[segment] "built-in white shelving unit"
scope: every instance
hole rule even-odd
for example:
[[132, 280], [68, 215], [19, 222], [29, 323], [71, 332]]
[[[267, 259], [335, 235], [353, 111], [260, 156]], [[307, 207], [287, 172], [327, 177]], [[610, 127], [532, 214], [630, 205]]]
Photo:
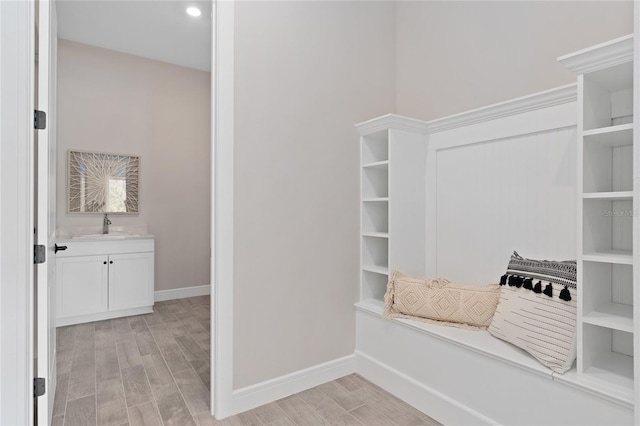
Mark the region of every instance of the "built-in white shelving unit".
[[633, 157], [638, 155], [638, 147], [634, 137], [634, 111], [633, 107], [634, 85], [633, 34], [559, 58], [565, 66], [578, 74], [578, 150], [578, 231], [578, 345], [577, 378], [607, 389], [631, 403], [635, 402], [634, 357], [634, 335], [639, 333], [637, 313], [638, 307], [634, 305], [634, 292], [640, 292], [637, 286], [638, 257], [633, 245], [633, 236], [640, 231], [633, 211], [640, 201]]
[[424, 180], [427, 144], [425, 139], [426, 127], [424, 122], [393, 115], [387, 115], [358, 125], [361, 138], [361, 280], [360, 303], [378, 311], [382, 309], [386, 288], [390, 273], [397, 268], [407, 273], [424, 274], [424, 230], [425, 194]]

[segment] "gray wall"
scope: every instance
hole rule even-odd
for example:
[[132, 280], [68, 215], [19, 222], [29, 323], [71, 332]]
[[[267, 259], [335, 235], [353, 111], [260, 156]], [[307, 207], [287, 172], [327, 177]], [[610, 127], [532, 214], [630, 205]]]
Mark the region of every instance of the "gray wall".
[[559, 56], [633, 32], [633, 1], [400, 1], [397, 2], [396, 37], [397, 112], [402, 115], [428, 120], [461, 112], [577, 81], [574, 75], [555, 60]]
[[240, 388], [353, 353], [355, 345], [355, 321], [353, 304], [358, 294], [359, 210], [359, 140], [354, 124], [394, 110], [394, 5], [390, 2], [236, 2], [235, 43], [235, 128], [234, 353], [234, 388]]
[[58, 47], [58, 149], [57, 203], [58, 226], [102, 226], [102, 216], [71, 214], [66, 213], [67, 150], [71, 149], [139, 155], [141, 159], [140, 215], [111, 215], [112, 225], [148, 224], [149, 232], [156, 235], [155, 290], [163, 290], [210, 284], [209, 270], [210, 165], [210, 73], [60, 39]]

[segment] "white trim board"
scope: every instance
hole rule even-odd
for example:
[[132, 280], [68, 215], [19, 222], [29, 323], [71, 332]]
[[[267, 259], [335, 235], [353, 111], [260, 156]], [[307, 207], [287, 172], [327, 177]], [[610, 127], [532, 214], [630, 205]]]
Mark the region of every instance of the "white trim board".
[[0, 355], [0, 424], [29, 424], [33, 423], [33, 306], [32, 292], [33, 284], [33, 237], [32, 210], [33, 183], [32, 179], [34, 87], [33, 63], [34, 53], [35, 2], [0, 1], [0, 128], [0, 241]]
[[232, 415], [233, 381], [233, 299], [234, 237], [233, 233], [234, 221], [233, 215], [234, 197], [234, 42], [235, 0], [216, 0], [213, 6], [215, 27], [212, 33], [212, 71], [211, 170], [211, 281], [212, 285], [211, 294], [211, 412], [218, 420]]
[[173, 289], [154, 291], [154, 299], [156, 302], [177, 299], [206, 295], [211, 293], [211, 285], [204, 285], [200, 286], [196, 286]]
[[[550, 107], [574, 103], [577, 99], [577, 83], [562, 86], [475, 109], [444, 117], [428, 121], [419, 120], [394, 114], [388, 114], [357, 124], [356, 127], [360, 135], [366, 135], [390, 128], [411, 131], [423, 134], [432, 134], [492, 121], [538, 110], [544, 110]], [[534, 121], [531, 127], [536, 127]]]
[[[624, 63], [633, 61], [634, 34], [630, 34], [582, 50], [558, 57], [557, 60], [567, 68], [578, 74], [588, 73], [592, 72]], [[602, 49], [606, 47], [610, 47], [607, 49]]]
[[577, 87], [576, 82], [568, 85], [563, 86], [512, 99], [484, 107], [429, 121], [428, 123], [429, 133], [434, 133], [491, 121], [538, 110], [543, 110], [550, 107], [571, 103], [576, 101], [577, 97]]
[[233, 409], [233, 414], [240, 413], [263, 405], [322, 384], [345, 376], [355, 372], [355, 354], [347, 356], [323, 363], [240, 389], [234, 391], [232, 399]]
[[447, 424], [476, 425], [495, 425], [499, 423], [470, 408], [397, 370], [361, 352], [356, 350], [355, 354], [356, 372], [368, 380], [426, 414], [433, 413], [438, 413], [441, 420], [446, 419]]

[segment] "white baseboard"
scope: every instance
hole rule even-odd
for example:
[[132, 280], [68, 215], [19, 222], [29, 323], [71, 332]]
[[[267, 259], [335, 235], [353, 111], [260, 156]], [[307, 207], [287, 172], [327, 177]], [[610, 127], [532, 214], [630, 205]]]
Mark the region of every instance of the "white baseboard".
[[109, 311], [91, 314], [81, 315], [69, 317], [57, 318], [56, 321], [56, 327], [66, 326], [76, 324], [106, 320], [116, 318], [147, 314], [153, 312], [153, 305], [147, 306], [114, 311]]
[[311, 367], [243, 388], [233, 391], [232, 400], [233, 414], [240, 413], [260, 406], [339, 378], [355, 372], [355, 355], [350, 355]]
[[197, 286], [166, 290], [155, 291], [154, 299], [157, 303], [157, 301], [162, 301], [185, 298], [198, 296], [207, 295], [211, 293], [211, 285], [204, 285], [202, 286]]
[[443, 424], [450, 425], [497, 425], [497, 422], [420, 382], [357, 350], [355, 356], [356, 372], [368, 380], [377, 385]]

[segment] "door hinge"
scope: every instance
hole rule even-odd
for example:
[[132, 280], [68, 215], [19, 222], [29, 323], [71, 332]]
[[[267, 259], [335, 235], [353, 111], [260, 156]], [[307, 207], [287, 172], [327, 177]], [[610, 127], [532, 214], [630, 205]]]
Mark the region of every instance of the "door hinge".
[[40, 264], [45, 263], [46, 259], [46, 246], [42, 245], [34, 245], [34, 264]]
[[46, 112], [38, 110], [34, 110], [34, 129], [46, 129]]
[[39, 378], [34, 378], [34, 397], [38, 397], [44, 395], [46, 391], [45, 384], [45, 378], [43, 378], [37, 377]]

